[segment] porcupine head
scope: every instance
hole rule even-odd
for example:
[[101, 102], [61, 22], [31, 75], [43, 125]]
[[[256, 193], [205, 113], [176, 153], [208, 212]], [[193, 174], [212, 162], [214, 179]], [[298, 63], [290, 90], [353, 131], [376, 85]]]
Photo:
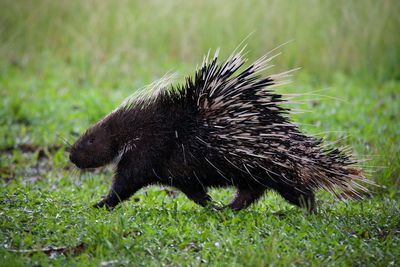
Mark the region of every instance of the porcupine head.
[[73, 145], [70, 152], [70, 159], [77, 167], [82, 169], [89, 168], [94, 168], [106, 165], [112, 161], [117, 157], [119, 148], [118, 139], [113, 130], [114, 128], [109, 116], [108, 116], [88, 129]]
[[[166, 75], [160, 80], [146, 87], [139, 89], [133, 94], [125, 99], [117, 108], [87, 130], [78, 139], [72, 146], [70, 152], [70, 159], [79, 169], [94, 168], [104, 166], [117, 160], [123, 151], [132, 140], [137, 140], [141, 132], [136, 130], [142, 126], [142, 121], [147, 119], [141, 112], [141, 108], [151, 103], [162, 90], [165, 89], [167, 84], [174, 78], [174, 74], [170, 75]], [[148, 90], [150, 88], [153, 90]]]

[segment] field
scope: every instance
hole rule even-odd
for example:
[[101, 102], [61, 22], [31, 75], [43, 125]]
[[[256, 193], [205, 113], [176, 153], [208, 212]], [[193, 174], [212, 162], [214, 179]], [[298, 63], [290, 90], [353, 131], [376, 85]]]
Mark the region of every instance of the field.
[[[74, 1], [13, 1], [1, 0], [0, 8], [0, 266], [125, 266], [194, 265], [236, 266], [293, 265], [398, 266], [400, 262], [400, 51], [399, 18], [400, 2], [396, 1], [221, 1]], [[283, 93], [299, 94], [291, 108], [306, 110], [292, 117], [306, 133], [318, 135], [337, 145], [350, 146], [370, 179], [381, 186], [371, 188], [373, 196], [362, 201], [339, 202], [327, 193], [319, 192], [318, 213], [310, 214], [287, 203], [275, 193], [268, 193], [260, 202], [238, 213], [227, 210], [217, 212], [199, 207], [171, 188], [152, 187], [140, 191], [129, 201], [111, 211], [91, 209], [91, 205], [105, 195], [111, 182], [112, 167], [105, 167], [92, 172], [80, 172], [69, 162], [64, 139], [71, 143], [90, 125], [112, 110], [128, 95], [170, 71], [180, 73], [179, 83], [187, 75], [192, 75], [197, 64], [201, 63], [203, 55], [220, 47], [222, 57], [228, 56], [244, 39], [250, 61], [285, 43], [278, 51], [283, 53], [274, 59], [275, 66], [268, 73], [301, 67], [292, 78], [292, 83], [276, 90]], [[228, 190], [211, 190], [211, 194], [218, 202], [227, 203], [235, 192]]]

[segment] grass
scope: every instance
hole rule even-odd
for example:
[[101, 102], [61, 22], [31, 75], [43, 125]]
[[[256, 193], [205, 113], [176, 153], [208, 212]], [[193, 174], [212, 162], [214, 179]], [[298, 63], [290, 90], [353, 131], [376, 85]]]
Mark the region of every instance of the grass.
[[[396, 31], [400, 25], [396, 11], [400, 8], [397, 1], [359, 1], [323, 2], [310, 0], [301, 2], [275, 1], [249, 3], [214, 1], [191, 3], [185, 1], [109, 2], [70, 1], [69, 2], [41, 1], [0, 1], [0, 14], [0, 262], [1, 266], [52, 265], [86, 266], [231, 265], [358, 265], [398, 266], [400, 257], [400, 163], [400, 39]], [[154, 187], [142, 190], [133, 198], [113, 211], [95, 210], [89, 207], [108, 191], [112, 168], [105, 168], [87, 173], [78, 173], [69, 162], [61, 137], [72, 141], [85, 129], [110, 111], [136, 88], [141, 87], [171, 70], [176, 70], [183, 74], [191, 74], [209, 48], [222, 47], [222, 55], [228, 55], [249, 33], [255, 31], [248, 41], [249, 58], [253, 59], [282, 43], [295, 38], [296, 40], [280, 49], [284, 53], [273, 61], [277, 63], [273, 71], [302, 66], [290, 85], [277, 89], [281, 92], [304, 94], [297, 99], [306, 101], [293, 107], [312, 111], [293, 116], [307, 133], [318, 134], [324, 131], [327, 141], [351, 146], [357, 158], [368, 159], [363, 165], [371, 179], [384, 187], [373, 189], [375, 197], [359, 202], [339, 203], [323, 192], [319, 193], [319, 212], [312, 216], [288, 204], [273, 192], [248, 209], [237, 213], [229, 211], [215, 212], [196, 206], [182, 195], [168, 189]], [[211, 195], [220, 202], [228, 202], [234, 192], [230, 190], [212, 190]]]

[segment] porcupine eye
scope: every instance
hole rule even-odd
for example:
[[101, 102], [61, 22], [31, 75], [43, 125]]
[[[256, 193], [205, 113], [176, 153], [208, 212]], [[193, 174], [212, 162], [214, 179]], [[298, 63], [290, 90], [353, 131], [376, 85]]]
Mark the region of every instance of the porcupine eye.
[[92, 136], [88, 139], [87, 143], [88, 145], [92, 145], [94, 143], [95, 139], [95, 138], [96, 137]]

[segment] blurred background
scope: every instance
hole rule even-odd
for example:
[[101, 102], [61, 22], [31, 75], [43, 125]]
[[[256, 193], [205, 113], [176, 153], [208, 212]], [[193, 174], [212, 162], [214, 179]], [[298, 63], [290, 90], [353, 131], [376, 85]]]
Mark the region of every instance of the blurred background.
[[96, 84], [116, 77], [120, 80], [149, 79], [148, 75], [158, 77], [168, 70], [192, 70], [209, 49], [221, 48], [222, 55], [227, 55], [250, 34], [247, 40], [250, 59], [256, 58], [279, 45], [292, 40], [292, 42], [281, 49], [283, 55], [274, 62], [281, 69], [297, 67], [317, 78], [328, 79], [337, 72], [373, 80], [399, 79], [400, 75], [400, 15], [400, 2], [395, 0], [325, 1], [314, 0], [294, 1], [153, 1], [80, 1], [76, 0], [64, 1], [40, 0], [35, 1], [13, 0], [1, 0], [0, 5], [0, 52], [2, 72], [8, 63], [26, 67], [44, 68], [56, 64], [72, 65], [80, 71], [81, 79], [92, 78]]

